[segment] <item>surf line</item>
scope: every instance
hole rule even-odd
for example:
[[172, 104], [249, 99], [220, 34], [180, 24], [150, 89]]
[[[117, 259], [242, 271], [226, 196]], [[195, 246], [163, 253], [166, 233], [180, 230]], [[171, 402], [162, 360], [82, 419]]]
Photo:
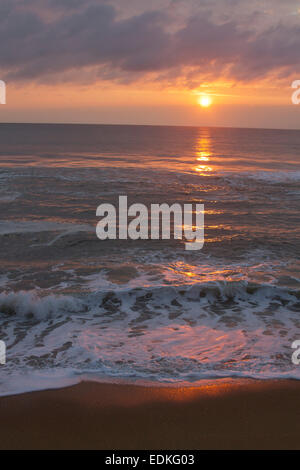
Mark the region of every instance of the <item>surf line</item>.
[[128, 238], [132, 240], [161, 240], [169, 240], [172, 238], [176, 240], [181, 240], [185, 239], [185, 250], [199, 250], [203, 248], [204, 244], [204, 204], [183, 204], [175, 203], [170, 206], [168, 203], [156, 204], [151, 204], [150, 211], [145, 204], [135, 203], [128, 207], [128, 198], [125, 196], [119, 196], [119, 203], [117, 209], [113, 204], [107, 203], [100, 204], [96, 211], [96, 216], [101, 218], [96, 227], [96, 235], [101, 240], [128, 240]]

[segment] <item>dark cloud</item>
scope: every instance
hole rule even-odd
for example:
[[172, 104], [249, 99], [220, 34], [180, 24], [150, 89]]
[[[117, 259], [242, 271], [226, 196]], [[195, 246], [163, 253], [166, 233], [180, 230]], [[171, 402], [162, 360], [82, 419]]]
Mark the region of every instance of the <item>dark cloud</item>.
[[288, 27], [280, 22], [276, 27], [272, 27], [267, 31], [262, 33], [257, 37], [249, 42], [246, 47], [242, 59], [243, 68], [239, 68], [237, 64], [233, 64], [231, 72], [236, 78], [245, 79], [249, 79], [262, 78], [271, 71], [277, 71], [278, 76], [282, 77], [300, 72], [300, 24]]
[[[70, 71], [74, 70], [73, 80], [76, 81], [76, 73], [85, 68], [98, 68], [96, 76], [110, 79], [125, 76], [133, 80], [150, 72], [184, 74], [187, 68], [195, 68], [200, 74], [210, 70], [228, 75], [228, 77], [243, 80], [265, 77], [269, 74], [287, 75], [296, 72], [295, 67], [299, 68], [300, 34], [300, 25], [294, 22], [292, 26], [281, 22], [258, 32], [250, 25], [246, 29], [243, 19], [243, 28], [237, 19], [223, 21], [215, 21], [209, 11], [196, 12], [185, 20], [185, 24], [175, 28], [170, 28], [172, 12], [165, 9], [166, 2], [162, 0], [161, 4], [164, 8], [133, 14], [129, 17], [122, 17], [118, 15], [117, 3], [113, 4], [108, 0], [97, 1], [93, 0], [47, 0], [43, 3], [29, 0], [25, 9], [23, 2], [16, 0], [2, 0], [0, 7], [0, 66], [1, 78], [9, 80], [31, 80], [48, 81], [50, 76], [59, 80], [66, 72], [70, 77]], [[223, 5], [228, 4], [228, 0], [223, 0]], [[236, 0], [231, 0], [231, 4], [235, 4]]]

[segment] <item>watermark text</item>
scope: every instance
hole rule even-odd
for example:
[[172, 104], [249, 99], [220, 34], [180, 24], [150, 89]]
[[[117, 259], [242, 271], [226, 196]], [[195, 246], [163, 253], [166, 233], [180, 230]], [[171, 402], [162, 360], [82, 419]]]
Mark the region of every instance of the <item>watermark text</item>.
[[292, 103], [296, 105], [298, 105], [300, 102], [300, 80], [294, 80], [291, 86], [292, 88], [296, 89], [292, 94]]
[[294, 353], [292, 355], [292, 363], [295, 365], [300, 365], [300, 340], [297, 340], [293, 342], [291, 347], [294, 349], [296, 349]]
[[5, 365], [6, 363], [6, 345], [4, 341], [0, 341], [0, 365]]
[[199, 250], [203, 248], [204, 242], [204, 204], [183, 204], [175, 203], [171, 206], [165, 203], [161, 204], [151, 204], [150, 212], [144, 204], [136, 203], [128, 207], [127, 196], [119, 196], [119, 203], [118, 212], [114, 205], [107, 203], [99, 205], [96, 212], [97, 217], [103, 217], [98, 223], [96, 229], [97, 236], [100, 240], [115, 239], [125, 240], [129, 239], [134, 240], [142, 239], [143, 240], [167, 240], [173, 238], [176, 240], [185, 240], [185, 250]]
[[0, 104], [6, 104], [6, 85], [4, 81], [2, 80], [0, 80]]

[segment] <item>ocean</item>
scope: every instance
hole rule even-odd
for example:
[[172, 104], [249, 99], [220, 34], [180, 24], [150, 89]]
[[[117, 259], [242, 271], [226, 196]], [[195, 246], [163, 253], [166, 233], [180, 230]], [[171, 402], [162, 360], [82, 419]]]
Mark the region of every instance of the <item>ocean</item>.
[[[0, 365], [0, 395], [65, 386], [82, 380], [109, 381], [176, 385], [192, 385], [207, 380], [245, 378], [263, 379], [286, 378], [300, 379], [300, 366], [292, 362], [292, 343], [300, 338], [300, 131], [216, 128], [96, 125], [46, 125], [0, 124], [0, 340], [6, 342], [6, 365]], [[129, 203], [205, 204], [205, 242], [202, 251], [186, 251], [182, 240], [99, 240], [96, 235], [98, 205], [104, 203], [118, 204], [119, 195], [127, 195]]]

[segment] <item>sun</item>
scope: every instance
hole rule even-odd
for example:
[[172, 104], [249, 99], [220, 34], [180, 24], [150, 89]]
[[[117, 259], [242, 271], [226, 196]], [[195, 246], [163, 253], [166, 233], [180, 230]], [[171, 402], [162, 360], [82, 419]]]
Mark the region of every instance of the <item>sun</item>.
[[206, 108], [211, 106], [212, 102], [212, 100], [210, 96], [206, 95], [201, 95], [198, 100], [198, 104], [202, 107], [204, 107]]

